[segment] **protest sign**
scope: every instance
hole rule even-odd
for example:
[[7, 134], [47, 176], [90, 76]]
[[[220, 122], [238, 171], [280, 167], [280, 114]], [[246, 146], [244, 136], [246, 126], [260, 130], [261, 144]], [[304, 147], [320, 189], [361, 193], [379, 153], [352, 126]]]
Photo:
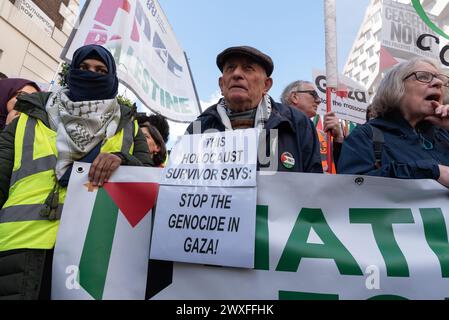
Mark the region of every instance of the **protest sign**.
[[83, 17], [78, 28], [75, 28], [62, 54], [63, 59], [71, 61], [74, 51], [83, 45], [92, 44], [102, 45], [111, 51], [117, 64], [117, 73], [120, 81], [136, 94], [146, 107], [157, 113], [161, 114], [171, 120], [181, 122], [191, 122], [200, 114], [200, 107], [185, 54], [157, 0], [141, 1], [135, 0], [117, 1], [101, 0], [91, 1], [87, 0]]
[[[448, 190], [433, 180], [409, 180], [347, 175], [328, 175], [304, 173], [278, 173], [273, 176], [258, 175], [257, 221], [253, 237], [254, 249], [254, 270], [207, 266], [199, 264], [179, 263], [164, 266], [163, 274], [150, 274], [151, 279], [161, 279], [163, 284], [155, 292], [154, 299], [238, 299], [266, 300], [277, 299], [447, 299], [449, 292], [447, 281], [449, 277], [448, 243], [449, 209]], [[85, 191], [86, 179], [72, 177], [57, 241], [53, 272], [53, 299], [93, 299], [81, 283], [83, 270], [77, 271], [89, 232], [98, 233], [102, 226], [90, 223], [93, 203], [98, 195], [94, 192]], [[147, 247], [148, 237], [134, 242], [132, 234], [140, 231], [134, 230], [114, 237], [103, 298], [126, 299], [131, 288], [138, 292], [134, 299], [141, 298], [146, 279], [142, 258], [148, 259], [148, 253], [135, 252], [141, 240]], [[242, 228], [234, 223], [231, 228], [226, 210], [232, 204], [224, 193], [220, 202], [214, 202], [212, 194], [208, 194], [207, 205], [220, 203], [223, 212], [208, 220], [198, 214], [198, 224], [227, 234]], [[148, 183], [156, 181], [162, 169], [122, 167], [112, 181], [127, 182], [135, 180]], [[186, 226], [185, 217], [170, 221], [173, 228]], [[177, 201], [199, 205], [199, 200], [185, 196]], [[102, 257], [104, 248], [99, 247], [93, 252]], [[148, 223], [146, 214], [137, 226]], [[125, 218], [122, 227], [133, 229]], [[205, 251], [219, 249], [221, 244]], [[116, 225], [122, 224], [120, 214]], [[115, 251], [116, 247], [128, 252]], [[144, 179], [150, 173], [155, 175]]]
[[169, 162], [162, 175], [159, 202], [155, 222], [151, 253], [152, 259], [212, 264], [253, 268], [254, 243], [253, 239], [255, 228], [257, 150], [259, 133], [258, 129], [246, 129], [221, 132], [190, 135], [183, 136], [174, 147]]
[[449, 210], [448, 190], [433, 180], [408, 180], [346, 175], [327, 175], [300, 173], [279, 173], [274, 176], [258, 176], [258, 193], [257, 222], [255, 242], [255, 270], [246, 270], [181, 263], [174, 263], [170, 284], [156, 295], [154, 299], [219, 299], [246, 300], [297, 299], [301, 300], [322, 299], [447, 299], [449, 292], [447, 284], [449, 276], [448, 240]]
[[[362, 86], [351, 79], [341, 75], [339, 77], [339, 84], [337, 90], [331, 93], [331, 110], [336, 113], [337, 117], [342, 120], [346, 120], [362, 124], [366, 122], [366, 110], [369, 104], [369, 99], [368, 94]], [[313, 70], [313, 77], [316, 90], [321, 100], [321, 102], [316, 112], [321, 115], [326, 114], [326, 76], [324, 71]]]
[[231, 266], [247, 267], [252, 268], [254, 259], [255, 210], [256, 194], [256, 188], [218, 188], [162, 186], [159, 198], [151, 250], [151, 259], [190, 262]]
[[187, 135], [181, 136], [177, 143], [171, 152], [169, 162], [162, 176], [161, 184], [168, 185], [217, 186], [215, 187], [232, 186], [256, 186], [257, 146], [259, 136], [259, 131], [255, 129], [246, 129], [240, 130], [201, 134]]
[[[439, 39], [437, 34], [423, 21], [419, 15], [411, 5], [389, 0], [384, 0], [382, 10], [382, 23], [381, 36], [380, 59], [380, 66], [379, 71], [383, 71], [390, 68], [394, 65], [418, 56], [425, 57], [432, 59], [438, 63], [439, 57]], [[427, 17], [432, 21], [437, 20], [434, 15], [428, 14]]]

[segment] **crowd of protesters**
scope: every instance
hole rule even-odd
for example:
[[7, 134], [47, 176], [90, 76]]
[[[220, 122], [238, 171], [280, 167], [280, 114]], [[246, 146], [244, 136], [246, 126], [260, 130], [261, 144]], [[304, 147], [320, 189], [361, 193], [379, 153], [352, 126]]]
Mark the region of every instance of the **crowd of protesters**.
[[[9, 79], [2, 73], [0, 83], [0, 223], [0, 299], [48, 299], [50, 295], [51, 266], [54, 246], [66, 190], [74, 161], [90, 162], [89, 181], [93, 187], [102, 187], [120, 165], [164, 167], [169, 157], [166, 145], [169, 133], [168, 121], [161, 115], [137, 114], [136, 108], [120, 105], [117, 100], [118, 81], [114, 59], [109, 51], [99, 45], [86, 45], [75, 51], [66, 79], [67, 85], [53, 92], [42, 92], [38, 85], [32, 81], [17, 78]], [[406, 179], [433, 179], [449, 188], [449, 105], [443, 103], [447, 98], [445, 94], [449, 79], [434, 62], [425, 58], [417, 58], [398, 64], [388, 71], [382, 80], [367, 113], [367, 123], [360, 125], [348, 136], [344, 136], [340, 121], [332, 111], [324, 115], [323, 130], [317, 132], [311, 118], [316, 116], [320, 99], [312, 83], [303, 80], [295, 81], [286, 86], [278, 104], [268, 93], [273, 84], [274, 63], [268, 55], [255, 48], [247, 46], [225, 48], [216, 58], [216, 65], [222, 73], [219, 79], [219, 87], [223, 97], [203, 112], [187, 129], [186, 134], [198, 134], [210, 129], [221, 131], [254, 128], [264, 129], [265, 148], [261, 154], [270, 154], [269, 161], [258, 161], [258, 170], [323, 173], [324, 160], [319, 152], [329, 131], [332, 140], [333, 172], [340, 174], [370, 175]], [[273, 129], [276, 133], [276, 140], [271, 136]], [[277, 152], [272, 153], [273, 141]]]

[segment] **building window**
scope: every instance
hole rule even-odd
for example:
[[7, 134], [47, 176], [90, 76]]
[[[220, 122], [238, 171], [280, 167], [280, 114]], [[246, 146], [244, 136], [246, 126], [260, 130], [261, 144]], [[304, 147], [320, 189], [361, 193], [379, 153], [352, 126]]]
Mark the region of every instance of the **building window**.
[[371, 39], [371, 32], [369, 29], [365, 34], [365, 38], [367, 41]]
[[377, 63], [375, 63], [369, 66], [369, 71], [373, 73], [374, 73], [377, 66]]
[[360, 64], [363, 71], [366, 70], [366, 61], [364, 61]]
[[381, 17], [381, 13], [380, 8], [373, 16], [373, 23], [375, 23], [379, 21]]
[[357, 80], [355, 81], [360, 81], [360, 73], [358, 73], [353, 77]]
[[367, 49], [368, 56], [371, 57], [374, 55], [374, 49], [372, 45], [371, 47]]
[[364, 85], [367, 85], [368, 81], [368, 77], [365, 77], [362, 81]]
[[376, 41], [380, 41], [380, 35], [381, 29], [377, 31], [374, 35], [374, 37]]

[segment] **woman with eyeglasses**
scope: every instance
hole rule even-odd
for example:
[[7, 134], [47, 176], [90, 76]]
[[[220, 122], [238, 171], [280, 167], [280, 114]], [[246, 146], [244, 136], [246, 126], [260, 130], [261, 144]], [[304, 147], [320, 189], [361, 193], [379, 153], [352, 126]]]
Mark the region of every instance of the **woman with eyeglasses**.
[[18, 78], [0, 79], [0, 131], [14, 119], [19, 115], [19, 112], [13, 109], [17, 100], [17, 96], [24, 94], [28, 94], [41, 91], [40, 90], [39, 86], [35, 83], [29, 80]]
[[358, 174], [408, 179], [434, 179], [449, 188], [449, 105], [443, 105], [443, 89], [449, 85], [449, 77], [443, 74], [433, 61], [425, 58], [416, 58], [399, 64], [389, 71], [382, 80], [372, 104], [372, 111], [375, 117], [366, 124], [355, 129], [344, 142], [338, 164], [338, 172], [344, 174]]

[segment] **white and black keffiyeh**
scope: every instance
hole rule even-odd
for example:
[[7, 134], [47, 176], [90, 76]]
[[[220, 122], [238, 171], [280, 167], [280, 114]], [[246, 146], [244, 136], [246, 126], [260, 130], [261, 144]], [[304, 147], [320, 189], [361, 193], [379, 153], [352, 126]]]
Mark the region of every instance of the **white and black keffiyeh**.
[[56, 175], [59, 180], [70, 165], [75, 161], [80, 159], [92, 150], [100, 142], [115, 135], [120, 119], [120, 108], [116, 99], [91, 101], [85, 101], [73, 102], [68, 98], [66, 94], [68, 90], [64, 88], [56, 92], [52, 93], [47, 103], [46, 108], [48, 115], [51, 129], [57, 132], [57, 136], [56, 145], [58, 152], [56, 167]]
[[[272, 111], [271, 100], [269, 95], [264, 95], [259, 104], [256, 113], [254, 121], [254, 128], [263, 129], [267, 120], [270, 116]], [[229, 116], [230, 109], [226, 104], [225, 99], [220, 99], [217, 105], [217, 110], [223, 124], [227, 130], [233, 130]]]

